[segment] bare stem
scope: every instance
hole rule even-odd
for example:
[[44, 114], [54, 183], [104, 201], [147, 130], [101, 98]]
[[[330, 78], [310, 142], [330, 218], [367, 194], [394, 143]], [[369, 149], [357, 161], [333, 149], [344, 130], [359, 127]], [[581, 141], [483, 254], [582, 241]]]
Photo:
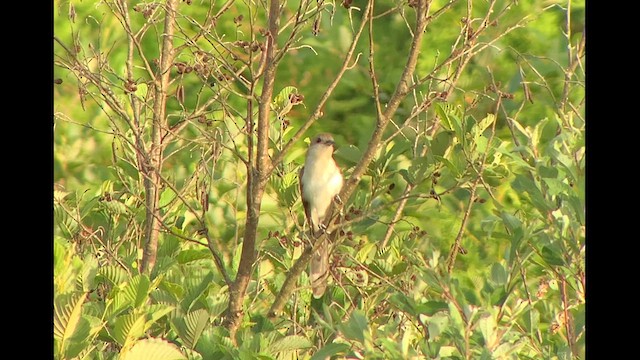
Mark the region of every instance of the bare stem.
[[151, 133], [151, 145], [147, 162], [142, 165], [142, 172], [146, 174], [144, 181], [146, 200], [146, 217], [145, 246], [140, 271], [150, 273], [156, 262], [160, 225], [158, 220], [160, 213], [158, 205], [161, 182], [159, 175], [163, 162], [163, 150], [165, 146], [162, 142], [163, 129], [166, 128], [166, 118], [165, 113], [166, 109], [167, 91], [170, 80], [170, 70], [174, 55], [173, 50], [173, 41], [175, 17], [177, 0], [167, 0], [166, 4], [163, 39], [161, 51], [159, 72], [155, 79], [155, 101], [153, 111], [153, 119]]
[[[259, 101], [257, 129], [257, 157], [253, 158], [253, 150], [249, 153], [247, 197], [247, 217], [240, 261], [236, 278], [230, 289], [230, 298], [225, 323], [229, 330], [231, 339], [236, 342], [235, 336], [243, 314], [243, 303], [256, 258], [256, 251], [255, 246], [257, 237], [262, 196], [269, 177], [270, 163], [268, 154], [269, 136], [269, 117], [277, 66], [276, 56], [279, 18], [279, 1], [271, 0], [269, 4], [269, 28], [267, 38], [266, 60], [262, 90]], [[252, 148], [253, 126], [249, 128], [250, 149]], [[250, 101], [247, 117], [251, 117]]]

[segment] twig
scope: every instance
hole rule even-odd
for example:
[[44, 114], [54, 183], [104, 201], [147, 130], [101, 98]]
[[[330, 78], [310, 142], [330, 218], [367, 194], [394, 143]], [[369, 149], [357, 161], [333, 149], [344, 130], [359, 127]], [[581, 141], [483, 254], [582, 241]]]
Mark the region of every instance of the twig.
[[[494, 117], [492, 124], [491, 135], [487, 142], [488, 145], [480, 161], [480, 168], [476, 170], [472, 163], [471, 167], [477, 172], [476, 177], [472, 184], [470, 195], [466, 210], [463, 216], [461, 225], [450, 251], [447, 261], [447, 270], [450, 274], [453, 269], [457, 255], [460, 249], [462, 237], [475, 200], [475, 196], [478, 184], [481, 180], [488, 155], [490, 145], [495, 135], [495, 128], [498, 117]], [[500, 106], [501, 99], [499, 96], [496, 105], [496, 113]], [[493, 85], [496, 86], [494, 81]]]
[[[398, 108], [401, 102], [409, 92], [410, 82], [414, 73], [427, 21], [427, 14], [430, 2], [419, 0], [415, 11], [417, 19], [415, 27], [415, 32], [407, 58], [403, 73], [392, 96], [389, 101], [385, 110], [381, 117], [378, 117], [376, 127], [361, 160], [356, 166], [352, 174], [347, 180], [339, 195], [343, 202], [338, 208], [331, 204], [327, 212], [325, 224], [328, 228], [333, 219], [333, 213], [341, 208], [354, 191], [362, 176], [374, 158], [381, 141], [384, 130]], [[314, 240], [313, 246], [306, 249], [290, 270], [279, 293], [267, 314], [272, 317], [280, 313], [294, 289], [296, 281], [310, 259], [314, 248], [326, 240], [324, 235]], [[358, 34], [361, 33], [367, 21], [371, 21], [370, 17], [373, 0], [369, 0], [364, 15]], [[312, 118], [305, 123], [308, 127], [319, 111], [318, 107]], [[343, 64], [342, 73], [347, 65]], [[277, 155], [282, 157], [284, 151]], [[296, 135], [301, 134], [302, 128]]]

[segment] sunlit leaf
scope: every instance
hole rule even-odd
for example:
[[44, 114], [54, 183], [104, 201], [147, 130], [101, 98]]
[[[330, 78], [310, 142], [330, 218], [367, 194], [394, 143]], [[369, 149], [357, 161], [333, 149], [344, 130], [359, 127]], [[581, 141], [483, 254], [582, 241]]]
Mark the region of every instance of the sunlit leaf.
[[276, 353], [286, 351], [304, 349], [312, 347], [312, 343], [305, 337], [297, 335], [290, 335], [278, 340], [269, 346], [270, 352]]
[[88, 328], [81, 323], [82, 306], [88, 294], [89, 293], [71, 293], [57, 296], [54, 301], [54, 338], [59, 341], [60, 345], [59, 351], [63, 351], [72, 337], [86, 337], [88, 334]]
[[179, 349], [176, 345], [169, 342], [163, 339], [153, 338], [138, 340], [120, 359], [125, 360], [186, 360], [187, 358]]

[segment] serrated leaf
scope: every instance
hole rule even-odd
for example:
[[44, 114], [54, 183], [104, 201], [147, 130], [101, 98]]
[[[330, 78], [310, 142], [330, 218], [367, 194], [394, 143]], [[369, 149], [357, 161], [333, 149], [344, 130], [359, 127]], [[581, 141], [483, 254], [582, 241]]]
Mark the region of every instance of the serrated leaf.
[[298, 335], [291, 335], [275, 341], [270, 347], [270, 351], [276, 353], [286, 351], [296, 350], [310, 348], [313, 344], [305, 337]]
[[438, 115], [439, 116], [441, 125], [448, 131], [453, 131], [453, 127], [447, 111], [446, 110], [446, 105], [438, 104], [436, 104], [435, 109], [435, 110]]
[[128, 300], [132, 303], [134, 307], [138, 307], [142, 305], [148, 298], [148, 294], [150, 289], [150, 281], [148, 276], [144, 274], [139, 274], [134, 277], [124, 289], [123, 292]]
[[145, 329], [150, 329], [151, 325], [172, 311], [175, 310], [175, 306], [168, 305], [164, 304], [151, 304], [146, 312], [147, 314], [146, 318]]
[[483, 132], [494, 122], [496, 118], [494, 114], [487, 114], [487, 116], [478, 122], [476, 126], [478, 133], [482, 133]]
[[67, 343], [75, 334], [80, 328], [80, 323], [82, 311], [82, 306], [88, 294], [89, 293], [76, 293], [70, 294], [59, 295], [54, 301], [54, 339], [60, 341], [60, 350], [65, 349]]
[[409, 173], [407, 169], [400, 169], [398, 173], [402, 176], [405, 181], [410, 184], [415, 184], [415, 180], [413, 176]]
[[287, 104], [290, 103], [290, 94], [297, 94], [298, 91], [296, 87], [290, 86], [286, 86], [274, 97], [273, 101], [273, 105], [276, 111], [279, 111], [286, 107]]
[[182, 308], [185, 312], [189, 312], [199, 297], [206, 291], [213, 280], [213, 274], [210, 270], [204, 276], [188, 278], [185, 283], [185, 287], [186, 293], [182, 302], [181, 303]]
[[199, 309], [189, 313], [182, 317], [173, 319], [173, 323], [180, 338], [187, 347], [194, 349], [202, 333], [209, 321], [209, 313], [204, 309]]
[[186, 360], [187, 358], [179, 349], [177, 346], [165, 340], [156, 338], [151, 338], [138, 341], [124, 354], [119, 358], [122, 360]]
[[112, 337], [122, 346], [143, 336], [144, 334], [145, 319], [144, 315], [140, 315], [131, 313], [123, 315], [117, 318], [113, 327]]
[[366, 244], [358, 251], [356, 255], [356, 259], [360, 262], [367, 263], [369, 262], [369, 257], [371, 257], [375, 256], [377, 245], [377, 244], [372, 242]]
[[116, 286], [124, 282], [128, 278], [128, 274], [125, 270], [118, 266], [109, 265], [98, 269], [98, 275], [103, 278], [109, 281], [111, 284]]

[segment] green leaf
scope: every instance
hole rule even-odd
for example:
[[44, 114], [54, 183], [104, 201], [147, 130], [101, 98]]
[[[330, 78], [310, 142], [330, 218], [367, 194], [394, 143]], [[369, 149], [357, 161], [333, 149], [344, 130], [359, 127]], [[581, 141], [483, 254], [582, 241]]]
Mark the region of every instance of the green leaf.
[[186, 346], [192, 349], [194, 349], [202, 333], [209, 321], [209, 313], [204, 309], [198, 309], [187, 314], [183, 317], [177, 317], [171, 322], [174, 324], [176, 331]]
[[71, 294], [63, 294], [56, 297], [54, 301], [54, 338], [60, 340], [64, 344], [65, 341], [72, 337], [78, 325], [81, 316], [82, 306], [86, 298], [88, 293], [75, 293]]
[[148, 296], [150, 289], [150, 281], [147, 275], [143, 274], [139, 274], [134, 277], [124, 289], [123, 292], [127, 300], [131, 302], [134, 307], [139, 307], [148, 300]]
[[441, 311], [448, 311], [448, 305], [446, 302], [436, 301], [427, 301], [426, 303], [420, 304], [416, 306], [416, 310], [418, 314], [424, 314], [430, 316], [432, 316], [437, 313]]
[[405, 181], [410, 184], [415, 184], [415, 179], [407, 169], [400, 169], [398, 173], [402, 176]]
[[557, 178], [558, 176], [558, 169], [554, 167], [549, 167], [541, 165], [538, 169], [538, 174], [543, 178]]
[[438, 156], [442, 158], [451, 144], [453, 136], [450, 132], [439, 132], [430, 143], [430, 153], [435, 156]]
[[394, 293], [388, 300], [389, 302], [400, 310], [417, 317], [418, 314], [416, 310], [416, 305], [414, 300], [401, 293]]
[[455, 177], [459, 177], [461, 174], [461, 169], [460, 169], [451, 161], [443, 157], [439, 156], [434, 156], [434, 158], [438, 160], [444, 164], [453, 174]]
[[92, 291], [95, 287], [95, 280], [97, 272], [99, 267], [97, 258], [93, 255], [89, 255], [84, 258], [82, 273], [78, 275], [78, 279], [77, 280], [82, 291], [87, 292]]
[[482, 133], [496, 120], [496, 116], [493, 114], [486, 114], [488, 115], [477, 123], [476, 128], [478, 133]]
[[145, 100], [146, 97], [148, 92], [148, 88], [147, 84], [142, 82], [136, 85], [135, 95], [141, 100]]
[[435, 110], [438, 115], [439, 116], [441, 125], [448, 131], [453, 131], [453, 127], [451, 119], [450, 119], [447, 111], [447, 107], [446, 105], [436, 104], [435, 109]]
[[371, 261], [374, 256], [375, 256], [377, 247], [377, 243], [372, 242], [364, 245], [356, 254], [356, 258], [359, 262], [363, 262], [367, 263]]
[[143, 336], [144, 332], [145, 319], [144, 315], [131, 313], [129, 314], [121, 315], [116, 320], [114, 325], [112, 334], [114, 339], [122, 346], [123, 346]]
[[120, 357], [120, 360], [186, 360], [187, 358], [179, 349], [177, 346], [165, 340], [156, 338], [148, 338], [136, 342], [133, 346]]
[[183, 265], [190, 262], [205, 259], [210, 259], [211, 255], [210, 251], [206, 249], [188, 249], [180, 251], [176, 258], [179, 264]]
[[514, 190], [521, 192], [527, 193], [532, 204], [542, 213], [548, 212], [551, 208], [545, 199], [541, 192], [541, 191], [533, 180], [526, 176], [521, 174], [517, 174], [515, 179], [511, 183]]
[[329, 343], [316, 352], [311, 358], [311, 360], [321, 360], [329, 358], [335, 355], [343, 355], [351, 349], [351, 345], [343, 343]]
[[311, 348], [314, 345], [305, 337], [297, 335], [291, 335], [275, 341], [269, 348], [270, 352], [276, 353], [284, 351], [298, 350], [301, 349]]
[[298, 94], [298, 88], [291, 86], [286, 86], [274, 97], [273, 102], [273, 106], [276, 112], [279, 112], [286, 108], [291, 103], [290, 98], [290, 94]]
[[516, 217], [508, 213], [503, 211], [500, 215], [507, 229], [511, 232], [513, 232], [517, 230], [522, 228], [522, 222]]
[[346, 324], [343, 324], [338, 327], [342, 332], [347, 339], [359, 340], [362, 344], [364, 341], [364, 335], [365, 331], [368, 331], [368, 325], [367, 318], [361, 310], [355, 310], [351, 315], [349, 319]]
[[552, 250], [549, 246], [544, 246], [541, 251], [541, 255], [544, 261], [549, 264], [552, 265], [557, 266], [561, 266], [565, 264], [563, 259], [560, 256], [557, 251]]
[[444, 313], [437, 313], [428, 321], [427, 325], [430, 337], [435, 338], [437, 337], [446, 330], [449, 324], [450, 319], [448, 315]]
[[166, 206], [172, 202], [175, 198], [176, 194], [171, 187], [166, 187], [162, 193], [161, 193], [158, 206], [161, 208]]
[[341, 159], [346, 161], [348, 165], [355, 165], [361, 160], [362, 156], [362, 151], [354, 145], [350, 144], [346, 146], [340, 146], [335, 152], [336, 158]]
[[194, 274], [189, 278], [185, 284], [186, 286], [186, 293], [181, 303], [182, 308], [185, 312], [189, 312], [196, 302], [201, 295], [206, 291], [213, 280], [213, 273], [209, 271], [203, 276], [193, 276]]
[[490, 314], [484, 314], [478, 321], [479, 328], [487, 346], [494, 346], [496, 342], [496, 336], [497, 324], [495, 318]]
[[107, 265], [107, 266], [98, 268], [98, 275], [99, 277], [109, 281], [111, 284], [116, 286], [124, 282], [128, 277], [127, 272], [119, 266]]
[[502, 285], [506, 284], [507, 280], [507, 273], [502, 264], [498, 263], [494, 263], [492, 266], [491, 271], [491, 278], [494, 283], [498, 285]]

